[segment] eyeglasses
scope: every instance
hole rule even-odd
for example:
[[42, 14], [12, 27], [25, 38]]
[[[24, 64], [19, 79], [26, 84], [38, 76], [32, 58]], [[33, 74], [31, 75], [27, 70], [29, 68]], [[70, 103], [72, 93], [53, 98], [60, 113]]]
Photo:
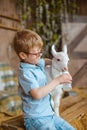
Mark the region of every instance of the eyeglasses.
[[42, 54], [43, 54], [43, 50], [41, 50], [41, 51], [36, 53], [32, 53], [28, 52], [27, 54], [38, 56]]
[[42, 52], [32, 53], [28, 53], [28, 54], [37, 56], [42, 54], [44, 52], [40, 51]]

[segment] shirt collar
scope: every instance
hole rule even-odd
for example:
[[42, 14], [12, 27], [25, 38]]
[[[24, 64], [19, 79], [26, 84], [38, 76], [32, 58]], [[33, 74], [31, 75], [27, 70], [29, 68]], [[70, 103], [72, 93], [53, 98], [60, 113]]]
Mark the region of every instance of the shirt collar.
[[30, 64], [31, 63], [20, 62], [20, 67], [25, 68], [23, 67], [27, 68], [31, 68], [35, 69], [36, 68], [41, 65], [38, 63], [38, 65]]

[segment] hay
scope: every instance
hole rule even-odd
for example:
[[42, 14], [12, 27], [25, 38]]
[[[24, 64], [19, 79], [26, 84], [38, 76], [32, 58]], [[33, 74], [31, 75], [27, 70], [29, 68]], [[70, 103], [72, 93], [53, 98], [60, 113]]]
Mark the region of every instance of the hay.
[[[73, 125], [77, 130], [87, 130], [87, 110], [85, 113], [81, 114], [81, 115], [70, 122], [72, 126]], [[83, 98], [84, 99], [82, 100], [87, 99], [87, 86], [84, 90], [84, 88], [80, 88], [74, 87], [72, 91], [78, 93], [76, 94]], [[77, 109], [77, 111], [78, 111], [78, 110]]]
[[70, 122], [70, 124], [76, 128], [78, 129], [76, 130], [87, 130], [87, 111], [86, 114], [83, 114], [78, 117]]
[[[87, 130], [87, 111], [83, 111], [85, 112], [82, 112], [80, 116], [77, 117], [72, 119], [70, 122], [70, 124], [78, 130]], [[65, 100], [66, 100], [65, 105], [63, 102], [63, 106], [64, 104], [68, 110], [70, 103], [69, 104], [70, 100], [72, 104], [71, 104], [73, 107], [74, 103], [75, 102], [76, 104], [81, 102], [83, 99], [83, 102], [86, 98], [87, 100], [87, 90], [85, 89], [72, 88], [74, 89], [72, 91], [77, 93], [77, 94], [79, 97], [78, 101], [75, 97], [75, 101], [74, 101], [69, 97], [69, 99], [68, 101], [66, 97]], [[14, 118], [12, 117], [18, 116], [22, 114], [22, 111], [20, 109], [16, 109], [16, 111], [11, 113], [10, 111], [5, 111], [7, 110], [3, 109], [4, 111], [3, 110], [1, 114], [0, 112], [0, 124], [2, 121], [9, 120], [9, 118]], [[19, 101], [20, 100], [18, 96], [15, 97], [14, 95], [14, 98], [11, 98], [10, 96], [9, 101], [13, 100], [13, 99], [17, 101], [18, 100]], [[3, 104], [1, 105], [3, 106], [7, 105], [6, 104], [6, 102], [2, 101]], [[63, 110], [61, 110], [62, 113], [65, 109], [64, 107]], [[82, 100], [80, 102], [80, 98], [81, 96]], [[66, 103], [68, 102], [68, 107]], [[5, 102], [5, 105], [4, 104]], [[77, 110], [78, 112], [78, 109]]]
[[[0, 101], [0, 125], [2, 121], [8, 120], [8, 119], [22, 114], [21, 105], [21, 100], [19, 96], [17, 96], [19, 95], [14, 93], [13, 95], [11, 92], [10, 96], [7, 92], [7, 96], [6, 93], [2, 92], [4, 93], [0, 93], [1, 98]], [[6, 96], [3, 95], [5, 94]]]

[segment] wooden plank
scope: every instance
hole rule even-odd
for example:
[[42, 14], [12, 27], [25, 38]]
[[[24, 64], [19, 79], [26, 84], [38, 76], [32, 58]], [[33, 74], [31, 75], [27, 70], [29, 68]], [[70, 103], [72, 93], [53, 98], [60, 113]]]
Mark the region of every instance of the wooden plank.
[[[79, 63], [77, 63], [77, 60], [81, 60], [82, 62], [82, 59], [86, 61], [87, 61], [87, 57], [87, 53], [85, 50], [84, 52], [84, 47], [86, 49], [83, 43], [84, 42], [86, 41], [84, 41], [87, 35], [87, 24], [79, 33], [78, 31], [78, 35], [72, 40], [74, 41], [69, 42], [68, 49], [68, 53], [71, 60], [73, 61], [73, 58], [75, 62], [75, 59], [77, 64], [76, 66], [75, 64], [75, 68], [79, 68], [75, 70], [74, 68], [74, 73], [71, 69], [71, 72], [74, 74], [73, 79], [73, 84], [71, 85], [76, 86], [78, 86], [78, 83], [80, 79], [83, 80], [80, 82], [83, 84], [80, 85], [79, 83], [79, 87], [83, 86], [87, 86], [86, 85], [85, 79], [86, 80], [83, 76], [84, 76], [85, 72], [86, 74], [87, 66], [87, 62], [86, 63], [86, 64], [82, 65], [81, 70], [79, 67]], [[79, 44], [80, 45], [82, 46], [82, 50], [80, 47], [78, 49]], [[73, 64], [74, 66], [74, 62], [71, 62], [73, 63], [72, 66]], [[81, 45], [83, 44], [83, 46]], [[83, 77], [83, 79], [80, 78], [82, 78]]]
[[4, 130], [25, 130], [23, 120], [23, 116], [21, 115], [22, 116], [18, 116], [13, 118], [6, 121], [3, 121], [1, 125], [3, 129]]
[[0, 24], [0, 28], [1, 28], [14, 31], [18, 31], [19, 28], [17, 28], [9, 27], [3, 24]]
[[61, 101], [60, 108], [60, 113], [61, 113], [65, 110], [73, 105], [74, 105], [82, 100], [83, 99], [79, 96], [69, 96], [65, 98], [64, 97]]
[[24, 128], [20, 128], [15, 126], [8, 125], [10, 126], [3, 125], [5, 126], [0, 127], [3, 129], [0, 130], [26, 130]]
[[20, 19], [19, 18], [14, 16], [12, 17], [13, 16], [8, 16], [4, 14], [0, 14], [0, 17], [8, 19], [15, 21], [20, 22]]
[[61, 113], [61, 115], [65, 120], [69, 121], [69, 122], [73, 120], [79, 116], [87, 111], [87, 99], [84, 99], [84, 101], [82, 101], [68, 108], [64, 111]]
[[[87, 99], [82, 98], [78, 96], [72, 97], [74, 96], [68, 96], [68, 97], [62, 100], [62, 105], [60, 106], [67, 106], [67, 108], [65, 107], [61, 113], [60, 116], [61, 114], [61, 118], [62, 117], [69, 122], [70, 122], [79, 116], [85, 113], [86, 111], [87, 113]], [[23, 116], [21, 115], [22, 116], [18, 116], [13, 118], [6, 121], [3, 121], [1, 127], [2, 125], [3, 130], [6, 130], [4, 129], [9, 130], [25, 130], [23, 123]]]
[[72, 82], [73, 86], [77, 85], [75, 84], [78, 83], [78, 81], [82, 78], [80, 77], [84, 77], [83, 76], [87, 70], [87, 62], [77, 71], [79, 72], [75, 73], [75, 75], [73, 77], [73, 84]]
[[70, 55], [70, 58], [75, 59], [87, 59], [87, 52], [78, 52], [80, 51], [74, 52], [74, 50], [72, 55]]
[[69, 56], [73, 55], [73, 50], [78, 46], [80, 42], [87, 34], [87, 26], [77, 35], [79, 36], [75, 36], [77, 37], [68, 45], [68, 52]]

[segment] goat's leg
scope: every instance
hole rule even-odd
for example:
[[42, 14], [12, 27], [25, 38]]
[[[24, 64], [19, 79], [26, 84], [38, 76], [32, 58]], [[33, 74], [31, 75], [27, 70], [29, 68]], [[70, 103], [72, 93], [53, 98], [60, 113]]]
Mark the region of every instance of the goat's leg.
[[54, 99], [54, 109], [55, 113], [59, 116], [59, 109], [61, 96], [60, 94], [59, 94], [55, 96]]
[[63, 92], [61, 88], [58, 93], [57, 91], [54, 96], [54, 109], [55, 113], [59, 116], [59, 112], [60, 102], [62, 95]]
[[55, 102], [54, 106], [54, 110], [57, 116], [59, 116], [59, 104], [56, 104]]

